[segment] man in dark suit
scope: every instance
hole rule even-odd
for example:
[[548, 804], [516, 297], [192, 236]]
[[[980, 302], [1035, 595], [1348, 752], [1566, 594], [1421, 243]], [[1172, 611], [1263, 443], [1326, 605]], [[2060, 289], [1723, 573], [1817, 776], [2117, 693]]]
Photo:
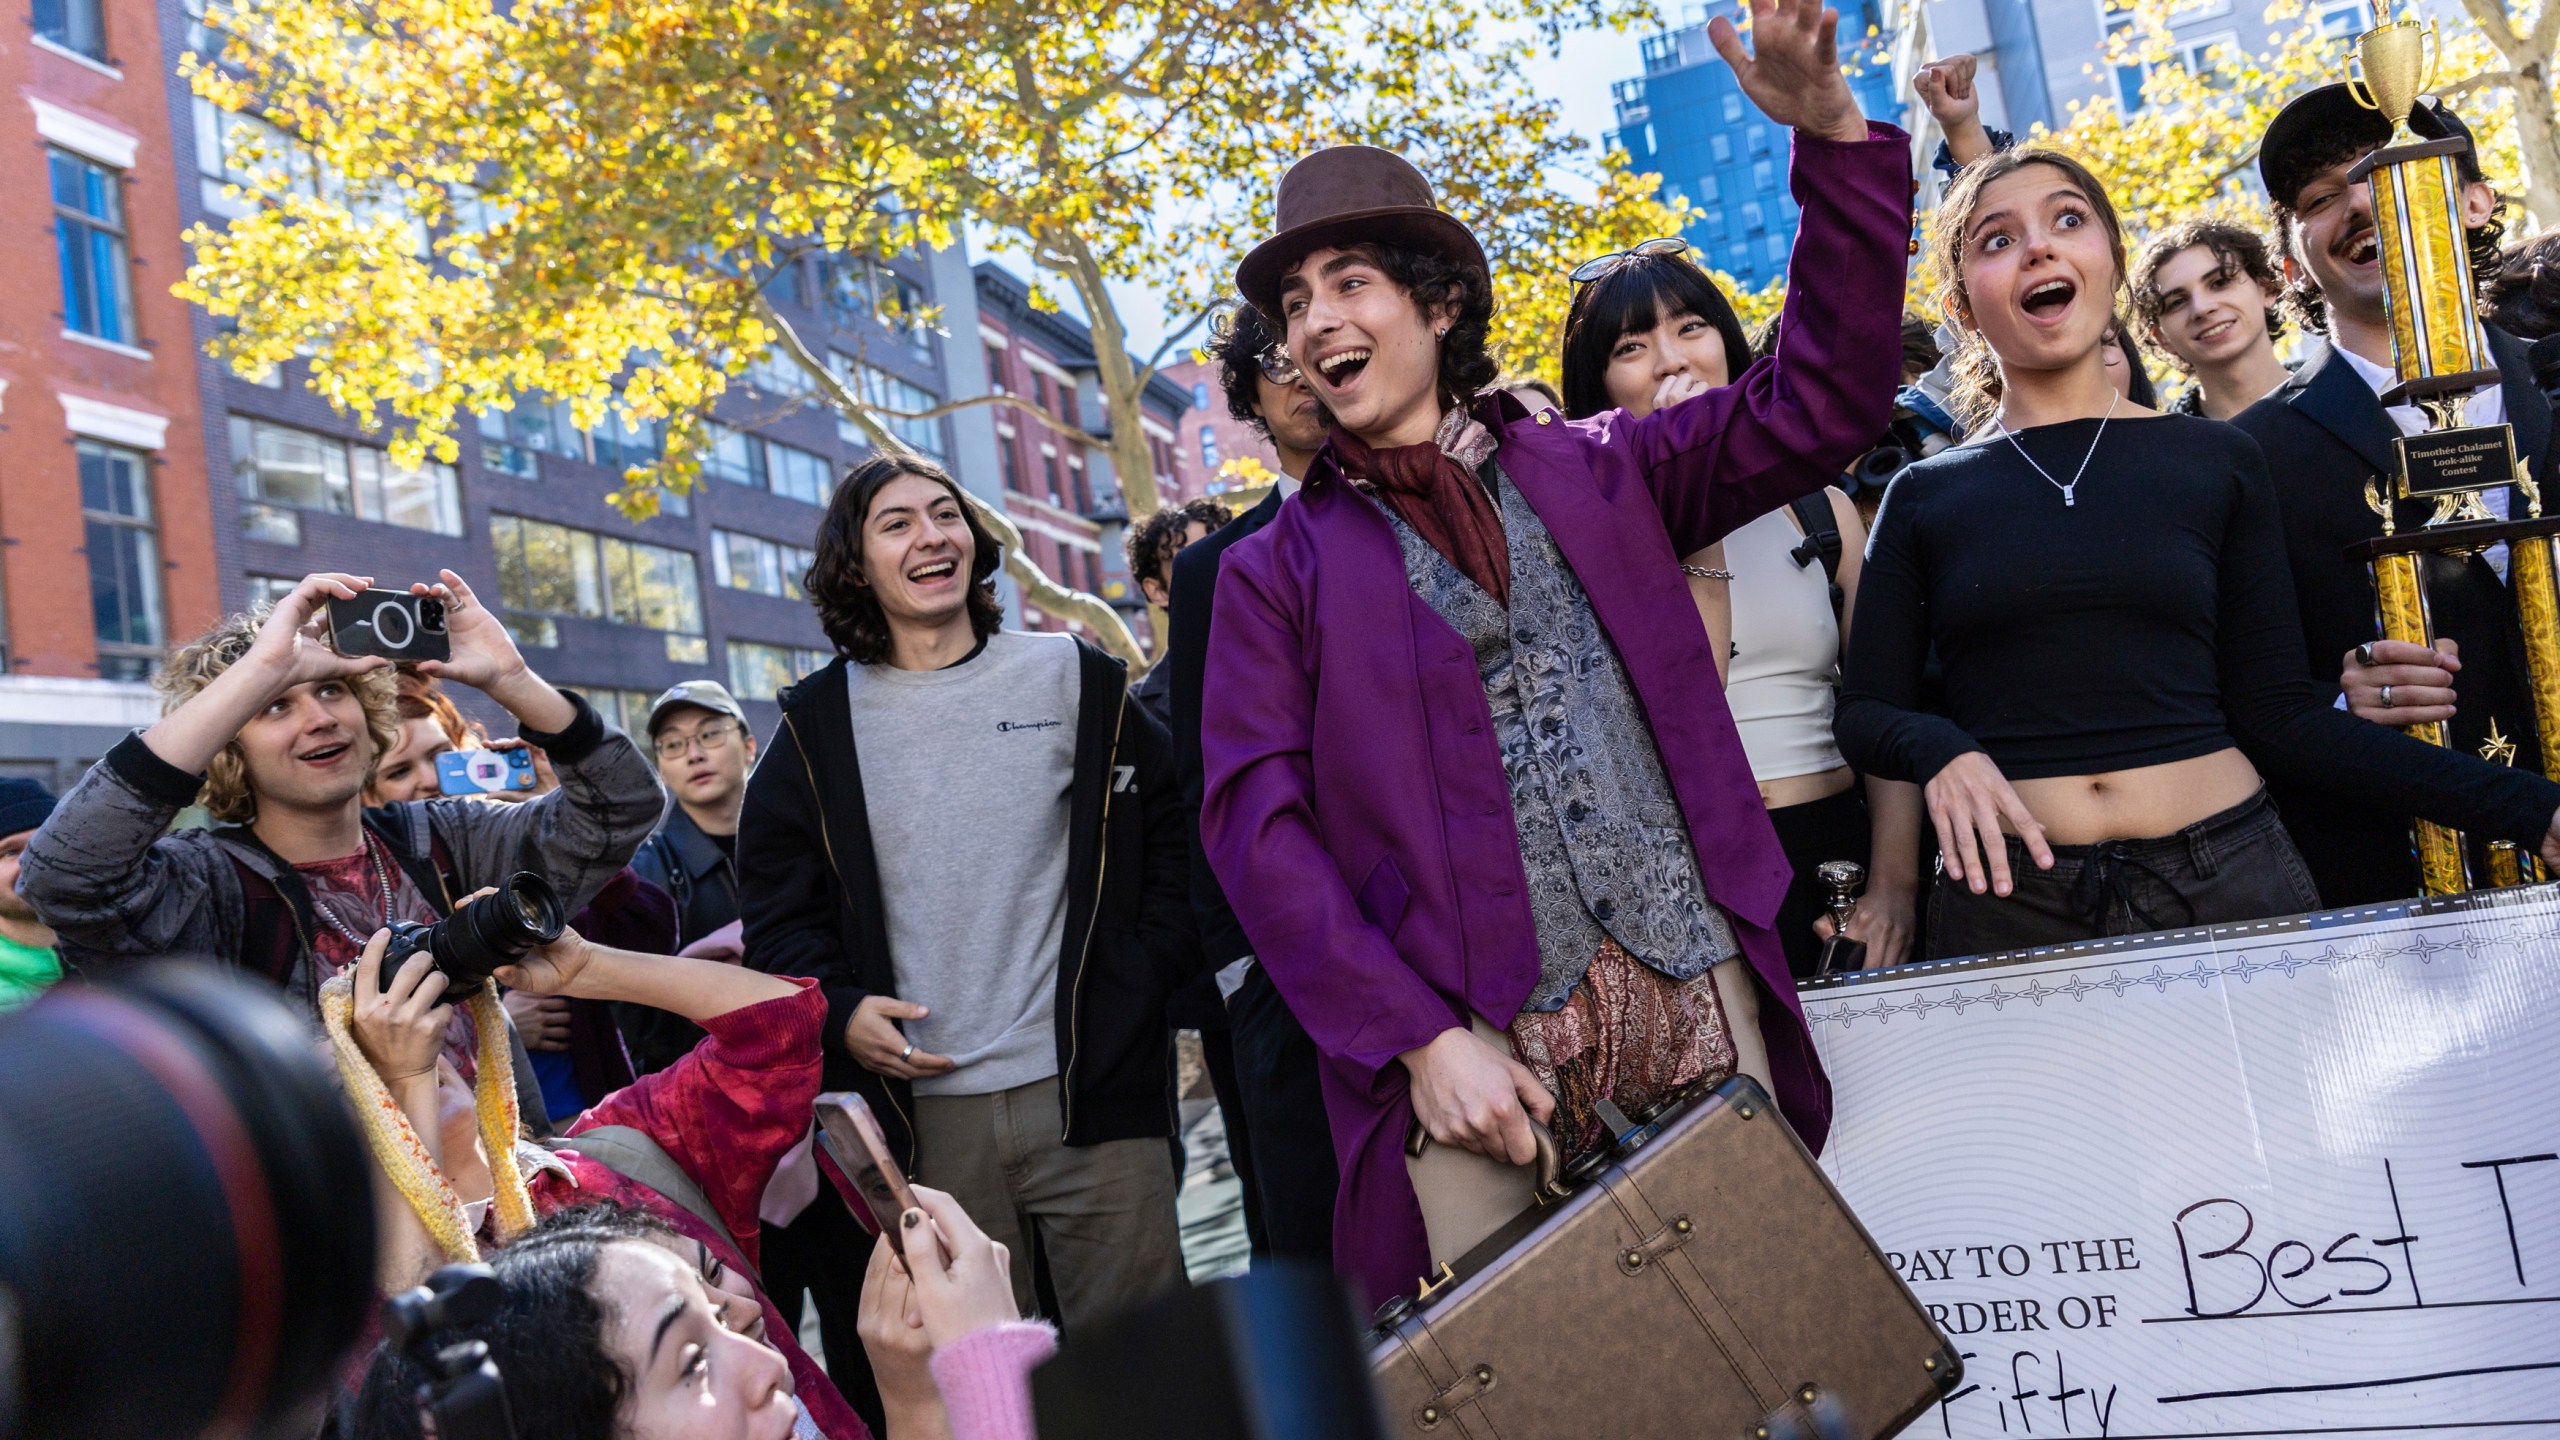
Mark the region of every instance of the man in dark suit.
[[[2399, 467], [2394, 441], [2426, 425], [2415, 406], [2383, 406], [2381, 391], [2395, 382], [2395, 363], [2370, 191], [2348, 171], [2387, 139], [2388, 124], [2334, 84], [2298, 97], [2271, 124], [2261, 144], [2260, 175], [2272, 200], [2290, 304], [2319, 341], [2293, 378], [2234, 419], [2263, 449], [2279, 496], [2312, 674], [2339, 682], [2342, 704], [2367, 720], [2398, 725], [2449, 719], [2452, 744], [2480, 754], [2512, 741], [2512, 764], [2538, 769], [2539, 758], [2504, 545], [2471, 557], [2429, 556], [2423, 563], [2437, 651], [2379, 640], [2371, 571], [2348, 547], [2384, 533], [2367, 491], [2386, 496]], [[2408, 818], [2328, 796], [2278, 788], [2276, 801], [2325, 901], [2333, 907], [2405, 898], [2418, 891]], [[2553, 423], [2522, 341], [2483, 326], [2503, 382], [2470, 397], [2464, 423], [2512, 425], [2518, 455], [2541, 486], [2549, 485]], [[2500, 199], [2481, 174], [2475, 149], [2460, 157], [2461, 206], [2476, 269], [2496, 256]], [[2411, 113], [2410, 127], [2423, 138], [2471, 138], [2467, 126], [2438, 102], [2428, 101]], [[2433, 518], [2433, 501], [2405, 501], [2395, 505], [2394, 525], [2405, 533]], [[2500, 486], [2482, 497], [2502, 517], [2514, 491]]]
[[1238, 304], [1222, 322], [1213, 343], [1230, 412], [1271, 439], [1283, 476], [1259, 504], [1217, 532], [1182, 548], [1173, 562], [1168, 645], [1174, 758], [1192, 843], [1191, 893], [1206, 962], [1228, 1007], [1237, 1080], [1246, 1117], [1244, 1142], [1233, 1145], [1241, 1178], [1256, 1192], [1260, 1243], [1273, 1255], [1331, 1264], [1337, 1169], [1312, 1040], [1252, 958], [1253, 951], [1200, 847], [1199, 819], [1205, 790], [1201, 753], [1202, 680], [1209, 646], [1219, 562], [1227, 549], [1269, 524], [1326, 437], [1311, 389], [1252, 307]]

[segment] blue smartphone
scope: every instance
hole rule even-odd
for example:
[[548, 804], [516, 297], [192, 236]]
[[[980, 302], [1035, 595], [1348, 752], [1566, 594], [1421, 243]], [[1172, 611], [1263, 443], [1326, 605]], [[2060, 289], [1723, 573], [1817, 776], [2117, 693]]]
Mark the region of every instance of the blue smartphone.
[[436, 758], [441, 793], [450, 796], [532, 790], [537, 780], [530, 750], [518, 748], [505, 750], [467, 750], [446, 752]]

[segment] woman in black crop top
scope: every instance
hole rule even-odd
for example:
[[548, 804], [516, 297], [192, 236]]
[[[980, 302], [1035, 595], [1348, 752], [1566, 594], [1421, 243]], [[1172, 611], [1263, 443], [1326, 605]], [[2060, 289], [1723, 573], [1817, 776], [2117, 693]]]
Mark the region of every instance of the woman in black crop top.
[[[1922, 783], [1945, 860], [1932, 899], [1925, 949], [1933, 958], [2318, 909], [2318, 895], [2261, 789], [2260, 768], [2345, 790], [2430, 819], [2525, 844], [2560, 863], [2560, 786], [2369, 723], [2332, 708], [2307, 675], [2276, 501], [2256, 444], [2232, 426], [2131, 405], [2107, 381], [2100, 351], [2125, 272], [2118, 224], [2099, 183], [2078, 163], [2051, 152], [2020, 149], [1970, 168], [1942, 203], [1934, 239], [1944, 299], [1964, 338], [1958, 399], [1975, 440], [1909, 467], [1893, 484], [1876, 523], [1836, 727], [1844, 754], [1868, 774]], [[1947, 716], [1914, 709], [1921, 668], [1933, 644], [1944, 670]]]

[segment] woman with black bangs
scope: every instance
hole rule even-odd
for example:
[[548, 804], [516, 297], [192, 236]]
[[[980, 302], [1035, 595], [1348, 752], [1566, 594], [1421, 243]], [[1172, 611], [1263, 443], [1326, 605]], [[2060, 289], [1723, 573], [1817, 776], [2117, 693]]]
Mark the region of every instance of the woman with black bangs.
[[[1825, 861], [1853, 860], [1869, 867], [1868, 886], [1848, 930], [1868, 947], [1867, 964], [1884, 967], [1906, 958], [1913, 938], [1921, 809], [1916, 786], [1869, 779], [1865, 800], [1832, 735], [1832, 715], [1846, 630], [1853, 613], [1865, 536], [1858, 514], [1841, 490], [1828, 489], [1753, 519], [1712, 547], [1683, 557], [1681, 565], [1725, 671], [1726, 697], [1756, 784], [1793, 874], [1774, 926], [1794, 974], [1803, 979], [1819, 969], [1827, 889], [1815, 873]], [[1567, 415], [1580, 420], [1618, 409], [1633, 419], [1729, 383], [1752, 364], [1753, 350], [1728, 299], [1678, 239], [1665, 238], [1580, 265], [1564, 338], [1563, 375]], [[1808, 524], [1838, 538], [1837, 592], [1808, 535]]]

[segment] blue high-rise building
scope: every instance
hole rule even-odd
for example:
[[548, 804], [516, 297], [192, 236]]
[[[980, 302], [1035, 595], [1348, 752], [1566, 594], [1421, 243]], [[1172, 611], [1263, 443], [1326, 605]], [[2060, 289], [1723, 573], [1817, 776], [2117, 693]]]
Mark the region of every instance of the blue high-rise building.
[[[1787, 187], [1788, 135], [1750, 101], [1707, 37], [1707, 21], [1720, 14], [1740, 24], [1744, 13], [1736, 0], [1714, 0], [1692, 10], [1693, 24], [1647, 37], [1642, 42], [1644, 75], [1613, 85], [1618, 126], [1606, 143], [1627, 150], [1636, 171], [1658, 173], [1665, 198], [1684, 198], [1700, 212], [1686, 232], [1701, 261], [1755, 290], [1784, 272], [1798, 223], [1798, 209]], [[1841, 35], [1850, 83], [1866, 113], [1881, 118], [1899, 115], [1878, 0], [1842, 5]]]

